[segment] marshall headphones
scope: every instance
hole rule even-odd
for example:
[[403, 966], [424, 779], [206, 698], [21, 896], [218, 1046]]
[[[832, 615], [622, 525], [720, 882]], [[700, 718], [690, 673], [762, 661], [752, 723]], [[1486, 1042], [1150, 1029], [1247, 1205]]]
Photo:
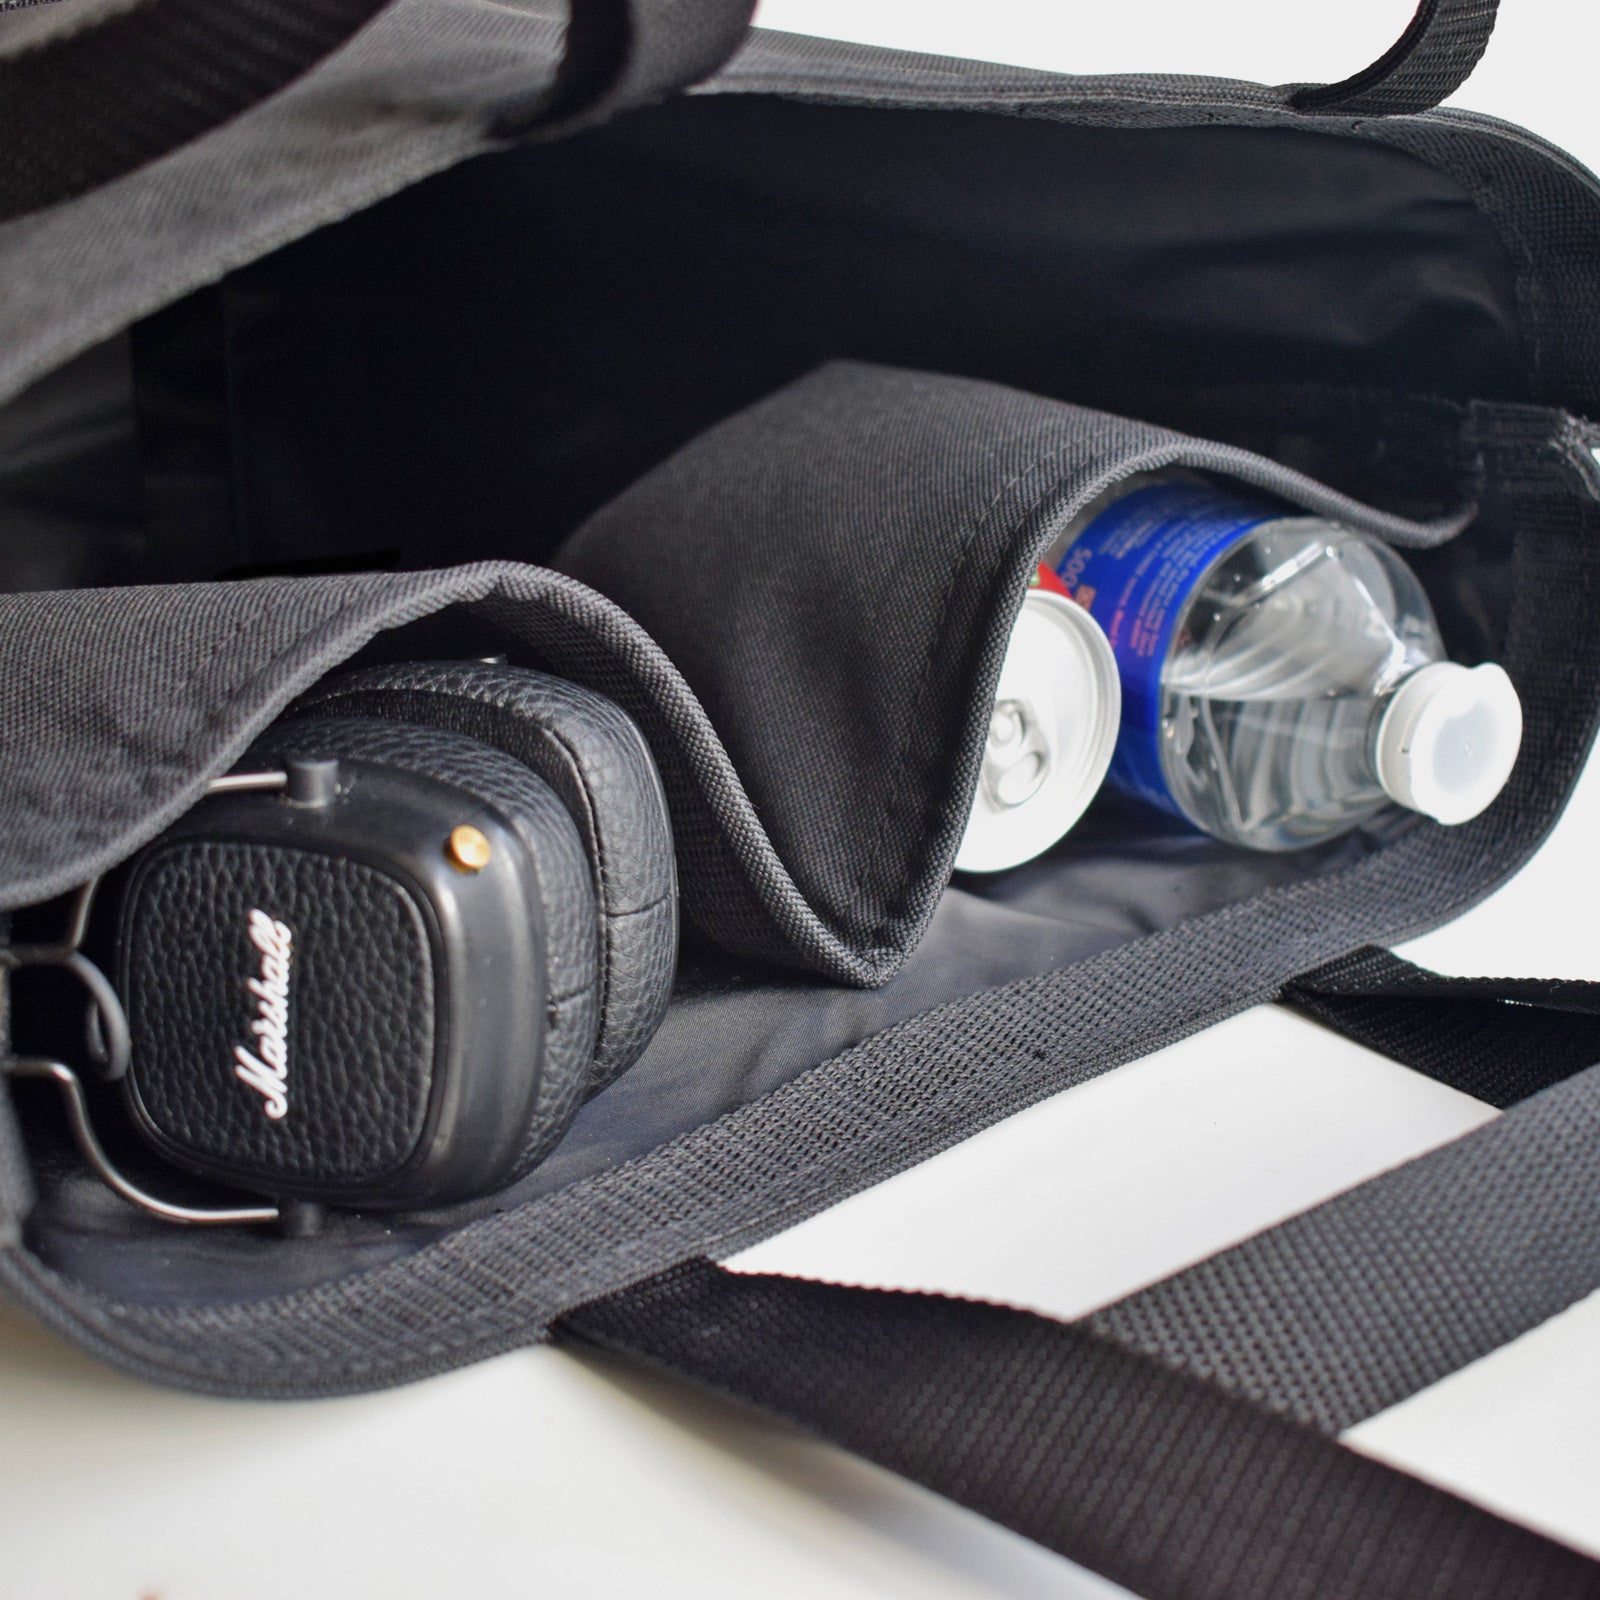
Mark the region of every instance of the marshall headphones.
[[61, 1061], [12, 1057], [9, 1070], [58, 1081], [83, 1156], [124, 1197], [175, 1222], [306, 1222], [323, 1205], [410, 1210], [502, 1189], [544, 1159], [582, 1102], [635, 1062], [664, 1016], [677, 961], [677, 894], [670, 823], [659, 775], [641, 732], [621, 709], [597, 693], [528, 669], [478, 662], [392, 666], [361, 671], [319, 687], [255, 745], [240, 770], [213, 783], [206, 798], [140, 854], [126, 871], [118, 915], [113, 984], [82, 952], [95, 885], [80, 892], [66, 941], [5, 951], [5, 967], [66, 966], [90, 989], [90, 1051], [120, 1090], [133, 1127], [171, 1164], [270, 1202], [204, 1210], [156, 1199], [120, 1172], [94, 1135], [82, 1081]]

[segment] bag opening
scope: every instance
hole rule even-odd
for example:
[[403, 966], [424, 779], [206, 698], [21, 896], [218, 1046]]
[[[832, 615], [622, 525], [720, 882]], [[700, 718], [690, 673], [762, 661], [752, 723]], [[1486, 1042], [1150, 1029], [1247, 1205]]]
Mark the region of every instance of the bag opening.
[[[469, 1227], [638, 1163], [913, 1020], [1197, 925], [1222, 948], [1233, 925], [1303, 914], [1353, 895], [1368, 937], [1397, 937], [1481, 895], [1523, 859], [1558, 812], [1591, 730], [1600, 664], [1568, 674], [1580, 590], [1596, 583], [1583, 437], [1543, 400], [1519, 306], [1523, 266], [1474, 197], [1440, 170], [1385, 145], [1283, 128], [1096, 129], [967, 112], [885, 111], [748, 97], [683, 101], [564, 143], [484, 157], [245, 268], [63, 368], [0, 414], [0, 586], [12, 591], [203, 580], [262, 572], [418, 574], [472, 557], [545, 563], [583, 519], [701, 430], [829, 359], [868, 360], [988, 380], [1252, 449], [1394, 516], [1429, 519], [1475, 504], [1466, 533], [1413, 559], [1459, 660], [1506, 659], [1529, 706], [1531, 766], [1494, 820], [1452, 838], [1395, 815], [1313, 852], [1253, 858], [1105, 797], [1057, 850], [1004, 878], [943, 887], [920, 945], [887, 985], [863, 990], [699, 946], [685, 959], [668, 1021], [641, 1063], [586, 1107], [553, 1158], [509, 1191], [472, 1205], [413, 1217], [336, 1216], [317, 1239], [173, 1233], [130, 1213], [79, 1170], [51, 1106], [18, 1089], [39, 1194], [27, 1239], [36, 1260], [105, 1301], [155, 1308], [266, 1300], [414, 1257]], [[462, 601], [428, 618], [397, 616], [354, 660], [493, 651], [549, 662], [548, 647], [508, 626], [506, 610]], [[1262, 994], [1272, 975], [1248, 962], [1171, 1018], [1175, 1028]], [[901, 1106], [903, 1160], [1016, 1104], [1009, 1089], [929, 1133]], [[1309, 966], [1349, 935], [1330, 918], [1283, 957]], [[795, 1211], [753, 1196], [746, 1230]]]

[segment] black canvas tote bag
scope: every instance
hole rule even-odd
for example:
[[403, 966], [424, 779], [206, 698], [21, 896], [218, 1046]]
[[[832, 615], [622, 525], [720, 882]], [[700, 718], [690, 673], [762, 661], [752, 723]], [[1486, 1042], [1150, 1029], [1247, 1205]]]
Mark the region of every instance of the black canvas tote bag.
[[[1600, 705], [1600, 187], [1564, 153], [1509, 125], [1437, 107], [1488, 42], [1491, 0], [1426, 0], [1394, 49], [1344, 84], [1278, 86], [1168, 77], [1076, 78], [749, 31], [745, 0], [516, 0], [57, 0], [0, 18], [0, 901], [20, 942], [188, 809], [270, 724], [344, 663], [501, 655], [603, 691], [636, 717], [662, 773], [676, 836], [685, 946], [667, 1019], [640, 1062], [585, 1107], [549, 1160], [486, 1200], [384, 1217], [334, 1212], [314, 1234], [171, 1228], [129, 1206], [86, 1170], [45, 1087], [0, 1075], [0, 1289], [64, 1337], [130, 1374], [215, 1395], [313, 1397], [391, 1386], [549, 1337], [601, 1346], [794, 1419], [1153, 1597], [1600, 1595], [1600, 1565], [1340, 1446], [1340, 1431], [1455, 1371], [1600, 1287], [1600, 999], [1594, 984], [1439, 979], [1385, 950], [1480, 900], [1539, 848], [1586, 760]], [[1525, 706], [1524, 752], [1501, 799], [1460, 828], [1387, 814], [1328, 846], [1248, 856], [1104, 797], [1058, 850], [993, 881], [950, 878], [1010, 626], [1050, 531], [1123, 477], [1169, 466], [1197, 467], [1342, 520], [1407, 552], [1457, 660], [1503, 662]], [[1034, 1102], [1258, 1003], [1275, 1000], [1502, 1109], [1482, 1128], [1069, 1326], [1003, 1307], [729, 1272], [716, 1262]], [[31, 989], [17, 974], [0, 1025], [23, 1038]]]

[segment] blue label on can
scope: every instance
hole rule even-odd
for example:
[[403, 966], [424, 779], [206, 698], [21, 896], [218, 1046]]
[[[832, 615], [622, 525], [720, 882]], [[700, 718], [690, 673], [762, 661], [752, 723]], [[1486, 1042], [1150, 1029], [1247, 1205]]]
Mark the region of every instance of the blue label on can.
[[1286, 514], [1271, 502], [1227, 495], [1200, 484], [1182, 480], [1152, 484], [1129, 493], [1099, 512], [1053, 563], [1064, 588], [1098, 621], [1113, 647], [1121, 681], [1123, 717], [1109, 777], [1122, 788], [1181, 816], [1164, 777], [1161, 758], [1161, 677], [1179, 622], [1206, 571], [1253, 528]]

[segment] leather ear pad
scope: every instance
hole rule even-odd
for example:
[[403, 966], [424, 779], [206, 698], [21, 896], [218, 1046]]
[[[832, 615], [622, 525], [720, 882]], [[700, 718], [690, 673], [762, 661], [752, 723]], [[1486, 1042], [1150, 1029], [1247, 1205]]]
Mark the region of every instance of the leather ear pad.
[[610, 700], [586, 688], [530, 669], [477, 662], [399, 664], [358, 671], [319, 686], [296, 705], [294, 715], [383, 717], [465, 734], [514, 757], [543, 778], [565, 803], [589, 852], [600, 921], [599, 1024], [590, 1092], [600, 1089], [638, 1058], [665, 1014], [676, 969], [678, 938], [677, 884], [670, 819], [658, 771], [643, 736], [631, 718]]
[[520, 1154], [506, 1181], [523, 1176], [553, 1148], [586, 1094], [597, 1026], [597, 926], [588, 856], [570, 815], [550, 787], [520, 762], [471, 738], [430, 728], [376, 719], [328, 718], [315, 723], [278, 723], [255, 744], [251, 755], [272, 761], [291, 756], [361, 759], [450, 784], [500, 813], [521, 839], [535, 868], [540, 915], [545, 931], [545, 991], [549, 1005], [542, 1060], [533, 1057], [507, 1066], [542, 1075]]

